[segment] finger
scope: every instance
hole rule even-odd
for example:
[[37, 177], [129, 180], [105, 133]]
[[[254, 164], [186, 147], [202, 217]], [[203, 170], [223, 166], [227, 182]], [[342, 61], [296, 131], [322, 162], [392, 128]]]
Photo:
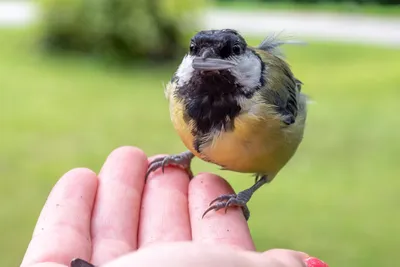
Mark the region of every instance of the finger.
[[225, 213], [223, 209], [216, 212], [211, 210], [202, 220], [203, 212], [208, 208], [211, 201], [222, 194], [230, 194], [234, 191], [225, 180], [215, 175], [203, 173], [194, 178], [189, 185], [189, 203], [190, 219], [192, 227], [192, 240], [206, 243], [221, 244], [226, 244], [248, 250], [256, 250], [252, 240], [248, 226], [241, 209], [232, 207]]
[[306, 260], [309, 256], [309, 255], [303, 252], [293, 250], [283, 249], [271, 249], [262, 253], [263, 256], [266, 257], [270, 258], [272, 257], [279, 258], [283, 258], [289, 256], [298, 259], [302, 261]]
[[112, 152], [107, 159], [102, 168], [99, 175], [99, 184], [92, 222], [92, 232], [93, 252], [91, 262], [96, 265], [100, 265], [109, 260], [136, 249], [137, 247], [137, 235], [141, 198], [144, 185], [144, 178], [147, 166], [147, 158], [143, 152], [137, 148], [133, 147], [120, 147]]
[[297, 251], [285, 249], [271, 249], [261, 254], [260, 262], [261, 261], [263, 261], [266, 265], [267, 266], [276, 267], [274, 266], [285, 267], [307, 267], [306, 260], [309, 256], [305, 253]]
[[95, 173], [90, 170], [81, 168], [72, 170], [65, 174], [57, 183], [52, 190], [40, 215], [31, 240], [21, 266], [29, 266], [37, 263], [52, 262], [68, 265], [73, 258], [78, 257], [85, 259], [90, 259], [91, 252], [90, 229], [90, 220], [97, 188], [97, 178]]
[[155, 242], [182, 241], [191, 240], [191, 232], [188, 208], [188, 190], [189, 178], [187, 173], [182, 168], [172, 168], [166, 167], [164, 174], [160, 169], [150, 174], [143, 193], [139, 232], [139, 248]]

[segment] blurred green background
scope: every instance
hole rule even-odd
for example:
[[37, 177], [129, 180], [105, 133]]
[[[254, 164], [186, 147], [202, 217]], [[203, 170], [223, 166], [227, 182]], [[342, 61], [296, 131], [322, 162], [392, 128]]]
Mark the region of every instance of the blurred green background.
[[[159, 16], [159, 22], [151, 25], [151, 33], [129, 23], [120, 23], [132, 16], [128, 11], [116, 17], [115, 10], [134, 10], [144, 6], [146, 1], [113, 1], [121, 5], [112, 12], [83, 12], [94, 1], [86, 1], [87, 6], [79, 6], [79, 0], [62, 1], [57, 4], [53, 1], [42, 1], [45, 7], [54, 4], [45, 23], [26, 28], [0, 28], [0, 266], [19, 266], [37, 218], [49, 192], [60, 176], [71, 168], [84, 166], [98, 171], [108, 154], [118, 146], [128, 145], [139, 146], [149, 155], [164, 153], [177, 153], [185, 149], [172, 127], [163, 93], [163, 87], [175, 70], [191, 35], [198, 26], [193, 25], [181, 30], [176, 27], [193, 6], [184, 0], [161, 2], [166, 5], [158, 10], [158, 15], [143, 16], [143, 20], [151, 21], [151, 16]], [[273, 183], [255, 194], [249, 206], [253, 213], [249, 223], [258, 251], [279, 247], [304, 251], [328, 262], [330, 266], [375, 267], [394, 266], [400, 243], [400, 164], [400, 127], [397, 102], [400, 97], [400, 49], [342, 43], [310, 41], [309, 46], [288, 46], [284, 49], [296, 75], [304, 82], [304, 91], [316, 102], [309, 107], [309, 118], [304, 140], [298, 152]], [[193, 170], [215, 172], [227, 178], [237, 191], [246, 188], [254, 182], [250, 175], [219, 171], [216, 166], [195, 160]], [[382, 14], [399, 6], [384, 7], [374, 4], [376, 12]], [[265, 36], [247, 36], [251, 45], [257, 45]], [[232, 9], [239, 4], [225, 0], [217, 5]], [[102, 11], [111, 0], [97, 0], [97, 8]], [[332, 3], [336, 12], [346, 5]], [[301, 6], [286, 3], [282, 8]], [[308, 4], [318, 10], [319, 3]], [[198, 8], [205, 8], [207, 3], [201, 2]], [[69, 15], [57, 17], [52, 12]], [[94, 23], [85, 24], [86, 18]], [[109, 20], [115, 26], [109, 27]]]

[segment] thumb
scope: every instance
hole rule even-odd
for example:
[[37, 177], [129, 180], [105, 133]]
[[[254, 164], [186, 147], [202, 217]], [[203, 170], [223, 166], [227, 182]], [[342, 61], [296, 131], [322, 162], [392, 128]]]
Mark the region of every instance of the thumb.
[[311, 257], [307, 254], [303, 252], [285, 249], [271, 249], [261, 254], [264, 262], [265, 266], [272, 267], [329, 267], [327, 264], [317, 258]]

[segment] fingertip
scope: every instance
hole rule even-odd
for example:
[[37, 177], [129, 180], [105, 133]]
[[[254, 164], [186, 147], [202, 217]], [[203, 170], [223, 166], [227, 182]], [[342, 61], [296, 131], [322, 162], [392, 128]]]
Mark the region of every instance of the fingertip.
[[287, 249], [274, 248], [276, 249], [271, 249], [261, 253], [264, 255], [268, 256], [273, 254], [274, 255], [287, 255], [289, 254], [294, 256], [300, 259], [304, 260], [310, 256], [306, 253], [299, 251]]
[[143, 150], [142, 150], [137, 147], [131, 146], [122, 146], [115, 149], [109, 154], [108, 158], [121, 157], [133, 159], [136, 161], [141, 162], [146, 162], [147, 158], [147, 157]]
[[89, 186], [93, 186], [93, 183], [97, 184], [98, 180], [97, 174], [92, 170], [88, 168], [80, 167], [82, 168], [76, 168], [72, 169], [64, 174], [57, 183], [56, 185], [60, 184], [61, 183], [83, 183], [87, 182]]
[[[100, 180], [108, 179], [121, 181], [123, 182], [127, 182], [127, 185], [131, 187], [136, 183], [140, 184], [144, 183], [144, 177], [146, 172], [147, 164], [147, 157], [145, 153], [140, 149], [136, 147], [130, 146], [122, 146], [115, 149], [110, 153], [102, 167], [99, 173]], [[131, 178], [133, 173], [136, 175], [133, 175], [134, 179]]]
[[[274, 249], [271, 249], [267, 251], [260, 253], [261, 257], [264, 261], [270, 262], [279, 263], [283, 266], [287, 266], [316, 267], [328, 267], [328, 265], [309, 265], [309, 261], [310, 257], [307, 253], [299, 251], [287, 249], [283, 249], [278, 248]], [[311, 260], [311, 263], [315, 263], [315, 261]]]
[[[163, 172], [161, 168], [157, 169], [150, 173], [149, 174], [147, 178], [147, 183], [151, 183], [153, 181], [157, 181], [161, 179], [167, 179], [182, 180], [181, 177], [185, 180], [189, 181], [189, 176], [187, 172], [183, 169], [181, 167], [175, 166], [165, 166]], [[175, 177], [179, 177], [178, 179]]]
[[[175, 187], [178, 185], [179, 188], [183, 188], [187, 193], [187, 186], [189, 182], [189, 178], [188, 174], [182, 167], [171, 165], [166, 165], [163, 171], [161, 167], [149, 173], [147, 180], [147, 184], [146, 187], [151, 187], [155, 186], [158, 187], [171, 186]], [[153, 156], [153, 157], [149, 158], [149, 163], [151, 160], [151, 158], [157, 158], [164, 155]]]
[[307, 253], [299, 251], [293, 251], [297, 253], [298, 257], [304, 260], [310, 257]]
[[[208, 208], [210, 203], [217, 197], [223, 194], [230, 194], [234, 193], [234, 191], [230, 184], [223, 178], [215, 174], [209, 173], [204, 172], [197, 175], [192, 179], [189, 185], [189, 195], [190, 199], [199, 205], [203, 208], [203, 212]], [[217, 215], [225, 215], [224, 210], [217, 211]], [[216, 213], [214, 212], [210, 212], [202, 219], [206, 219], [211, 213]], [[237, 208], [232, 207], [234, 208], [230, 208], [231, 212]]]
[[82, 167], [78, 167], [80, 168], [74, 168], [67, 172], [64, 176], [71, 176], [75, 177], [77, 176], [92, 177], [90, 178], [96, 177], [96, 173], [92, 170], [88, 168]]
[[[189, 179], [189, 174], [181, 167], [173, 165], [168, 165], [168, 164], [164, 166], [164, 170], [163, 172], [162, 168], [158, 168], [153, 171], [149, 173], [147, 180], [148, 181], [161, 178], [161, 176], [166, 177], [177, 177], [175, 176], [182, 177], [187, 180]], [[153, 161], [158, 158], [168, 156], [167, 154], [158, 154], [160, 155], [155, 155], [148, 158], [148, 165]]]
[[77, 186], [84, 188], [88, 190], [88, 192], [96, 192], [95, 188], [97, 188], [98, 180], [96, 173], [90, 169], [81, 167], [83, 168], [75, 168], [70, 170], [63, 175], [57, 182], [52, 189], [49, 197], [55, 194], [60, 194], [60, 196], [65, 195], [63, 194], [69, 195], [73, 195], [76, 190], [77, 190]]
[[[196, 175], [192, 180], [189, 186], [191, 187], [194, 193], [195, 193], [199, 190], [207, 190], [207, 192], [210, 190], [215, 191], [215, 190], [219, 191], [223, 191], [227, 193], [233, 193], [234, 191], [230, 184], [223, 178], [215, 174], [205, 172], [201, 172]], [[189, 191], [191, 191], [190, 188]]]
[[[220, 195], [225, 194], [229, 194], [234, 193], [233, 189], [227, 181], [223, 178], [215, 174], [209, 173], [198, 173], [192, 180], [189, 185], [189, 198], [191, 199], [192, 203], [196, 203], [197, 208], [196, 211], [200, 215], [199, 219], [206, 219], [207, 215], [203, 218], [197, 209], [202, 209], [202, 213], [207, 209], [211, 201]], [[219, 210], [218, 213], [224, 214], [224, 211]]]
[[148, 158], [148, 161], [149, 163], [158, 158], [165, 157], [163, 156], [168, 156], [168, 154], [157, 154], [159, 155], [154, 155]]

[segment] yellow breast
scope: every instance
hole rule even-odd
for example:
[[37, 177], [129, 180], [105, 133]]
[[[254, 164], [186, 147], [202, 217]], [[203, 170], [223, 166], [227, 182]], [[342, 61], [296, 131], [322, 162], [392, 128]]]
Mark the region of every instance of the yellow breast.
[[272, 116], [266, 116], [260, 117], [247, 113], [242, 114], [235, 119], [235, 127], [234, 131], [226, 132], [221, 132], [213, 136], [208, 144], [201, 149], [201, 154], [194, 149], [194, 142], [195, 138], [192, 133], [192, 129], [193, 125], [188, 125], [183, 118], [184, 114], [184, 106], [174, 98], [170, 98], [170, 105], [171, 119], [175, 129], [185, 145], [194, 155], [205, 160], [210, 161], [227, 169], [234, 171], [248, 173], [261, 173], [274, 175], [285, 165], [295, 152], [300, 141], [290, 135], [296, 136], [294, 132], [286, 132], [282, 131], [280, 121]]
[[184, 113], [184, 108], [183, 104], [173, 97], [169, 98], [170, 104], [170, 114], [172, 123], [176, 131], [180, 137], [185, 146], [193, 153], [197, 156], [201, 158], [201, 155], [197, 153], [193, 147], [194, 141], [195, 139], [192, 133], [192, 129], [193, 125], [189, 125], [185, 122], [184, 117], [185, 111]]
[[280, 129], [280, 122], [271, 117], [258, 118], [248, 114], [243, 114], [235, 119], [235, 127], [234, 131], [228, 132], [224, 132], [214, 138], [211, 144], [204, 148], [202, 152], [205, 156], [215, 163], [233, 171], [241, 172], [275, 174], [283, 167], [290, 158], [292, 153], [286, 143], [285, 138]]

